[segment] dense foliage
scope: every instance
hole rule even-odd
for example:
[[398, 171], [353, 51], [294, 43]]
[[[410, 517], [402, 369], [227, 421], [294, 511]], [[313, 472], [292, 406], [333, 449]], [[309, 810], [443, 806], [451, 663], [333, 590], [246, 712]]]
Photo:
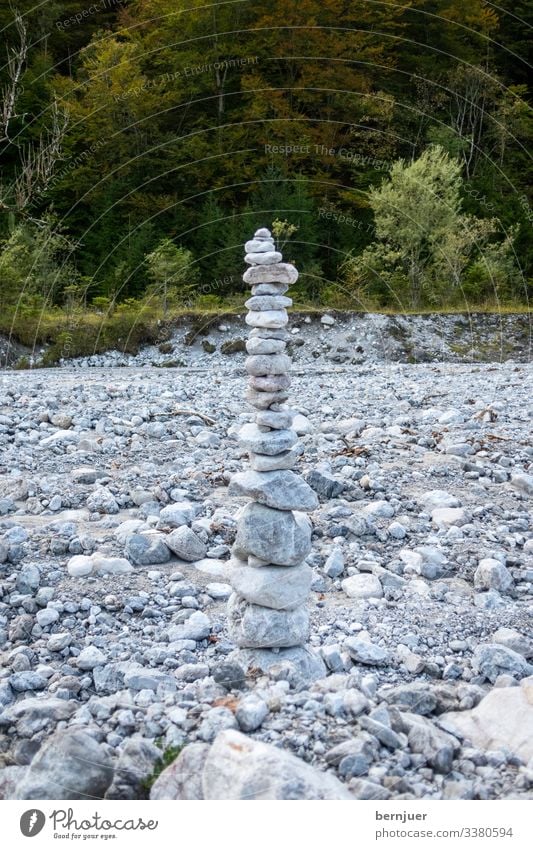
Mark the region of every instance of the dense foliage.
[[0, 154], [3, 168], [0, 196], [0, 304], [3, 314], [45, 308], [113, 310], [116, 304], [156, 298], [166, 312], [174, 306], [226, 302], [241, 288], [242, 243], [257, 227], [273, 223], [286, 235], [285, 255], [302, 269], [296, 297], [301, 301], [354, 307], [439, 308], [527, 301], [532, 266], [529, 145], [533, 126], [528, 96], [525, 29], [532, 2], [490, 4], [484, 0], [429, 0], [403, 4], [365, 0], [301, 0], [297, 2], [230, 0], [206, 4], [201, 0], [97, 0], [56, 0], [38, 5], [19, 0], [20, 19], [3, 3], [0, 18], [10, 59], [1, 72], [6, 94]]

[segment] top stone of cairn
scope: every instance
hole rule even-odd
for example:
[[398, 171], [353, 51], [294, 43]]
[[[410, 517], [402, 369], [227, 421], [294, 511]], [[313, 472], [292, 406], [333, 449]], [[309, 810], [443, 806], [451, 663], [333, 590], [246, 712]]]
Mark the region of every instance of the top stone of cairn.
[[254, 238], [246, 243], [245, 247], [246, 251], [245, 262], [249, 265], [253, 266], [262, 265], [273, 265], [281, 262], [282, 258], [282, 254], [275, 249], [275, 245], [269, 230], [265, 228], [261, 228], [254, 234]]
[[[246, 252], [245, 261], [249, 266], [243, 277], [244, 281], [253, 287], [269, 285], [269, 294], [278, 295], [298, 280], [298, 273], [295, 267], [289, 263], [283, 262], [281, 252], [277, 251], [270, 231], [266, 228], [260, 228], [255, 233], [252, 239], [246, 242], [245, 247]], [[257, 291], [252, 294], [264, 295], [268, 293], [264, 291]]]

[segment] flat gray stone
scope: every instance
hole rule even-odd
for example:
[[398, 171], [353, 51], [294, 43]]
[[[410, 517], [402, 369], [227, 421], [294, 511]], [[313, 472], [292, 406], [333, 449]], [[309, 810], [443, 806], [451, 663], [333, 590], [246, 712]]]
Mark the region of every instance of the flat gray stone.
[[244, 303], [248, 310], [253, 311], [279, 310], [291, 307], [293, 303], [292, 299], [288, 297], [279, 295], [254, 295]]
[[307, 608], [303, 605], [293, 610], [276, 610], [250, 603], [235, 594], [230, 597], [228, 604], [228, 629], [230, 638], [240, 647], [257, 648], [277, 648], [301, 645], [307, 641], [309, 634], [309, 614]]
[[279, 511], [257, 503], [249, 503], [244, 509], [239, 519], [234, 552], [242, 559], [251, 554], [274, 565], [297, 565], [307, 557], [311, 549], [311, 523], [305, 514], [297, 512]]
[[455, 508], [461, 506], [458, 498], [444, 490], [433, 490], [427, 491], [418, 495], [416, 500], [428, 511], [439, 508]]
[[428, 763], [436, 772], [446, 774], [451, 771], [454, 757], [461, 747], [458, 739], [435, 725], [434, 723], [422, 716], [404, 713], [401, 718], [408, 731], [408, 745], [411, 752], [423, 754], [427, 759]]
[[249, 453], [251, 469], [259, 472], [264, 472], [289, 469], [293, 468], [297, 462], [303, 451], [302, 445], [298, 443], [295, 447], [290, 450], [277, 455], [271, 456], [261, 454]]
[[30, 670], [12, 673], [9, 677], [8, 681], [12, 689], [16, 692], [25, 693], [40, 690], [44, 690], [47, 686], [47, 679], [36, 671]]
[[229, 729], [237, 728], [237, 722], [233, 712], [228, 707], [222, 706], [215, 706], [208, 710], [197, 731], [198, 737], [205, 742], [211, 742], [223, 731]]
[[245, 242], [245, 249], [246, 253], [262, 253], [275, 251], [275, 245], [272, 239], [253, 239]]
[[126, 574], [133, 571], [133, 566], [126, 558], [112, 557], [96, 552], [91, 555], [93, 567], [91, 572], [96, 575], [104, 575], [102, 574], [115, 575]]
[[395, 686], [381, 694], [387, 702], [397, 706], [402, 711], [408, 711], [422, 715], [428, 715], [435, 711], [438, 703], [437, 698], [426, 682], [413, 682]]
[[279, 454], [292, 448], [297, 443], [298, 438], [295, 432], [291, 429], [281, 430], [261, 431], [256, 424], [250, 423], [243, 426], [239, 432], [239, 442], [243, 448], [256, 454], [261, 454], [271, 456]]
[[67, 564], [67, 570], [69, 575], [73, 577], [85, 577], [91, 574], [93, 570], [93, 563], [92, 556], [88, 555], [75, 555], [70, 558]]
[[83, 466], [72, 470], [71, 474], [74, 481], [80, 484], [95, 484], [97, 477], [97, 472], [95, 468], [87, 466]]
[[292, 567], [284, 566], [272, 566], [254, 567], [248, 566], [234, 567], [231, 572], [231, 584], [236, 593], [250, 603], [278, 610], [293, 610], [306, 603], [313, 577], [313, 571], [303, 562], [301, 565]]
[[280, 340], [287, 342], [291, 338], [289, 332], [284, 328], [269, 328], [253, 327], [249, 333], [249, 338], [273, 339]]
[[278, 510], [293, 510], [304, 511], [313, 510], [318, 507], [318, 500], [316, 494], [300, 476], [289, 470], [282, 470], [261, 473], [250, 470], [232, 476], [228, 489], [228, 494], [247, 496], [255, 501]]
[[253, 266], [245, 271], [243, 278], [244, 282], [251, 285], [256, 285], [264, 283], [283, 283], [289, 286], [295, 283], [298, 279], [298, 271], [292, 264], [288, 263], [279, 262], [271, 266]]
[[258, 409], [263, 410], [269, 409], [273, 405], [283, 404], [289, 397], [287, 390], [282, 390], [275, 392], [262, 392], [249, 387], [248, 387], [245, 394], [246, 400], [253, 406]]
[[288, 322], [288, 313], [284, 310], [260, 311], [249, 312], [245, 318], [246, 324], [252, 327], [275, 329], [280, 329], [285, 327]]
[[492, 642], [506, 647], [522, 655], [526, 658], [533, 658], [533, 640], [513, 629], [505, 627], [500, 627], [492, 636]]
[[326, 560], [324, 567], [324, 573], [329, 577], [333, 579], [337, 578], [344, 572], [345, 566], [344, 555], [343, 557], [342, 549], [338, 547], [334, 547]]
[[290, 357], [284, 354], [274, 354], [272, 355], [263, 355], [249, 356], [245, 361], [245, 368], [248, 374], [256, 376], [275, 375], [285, 375], [290, 371], [292, 363]]
[[237, 663], [230, 660], [223, 660], [211, 668], [211, 676], [214, 680], [228, 691], [234, 689], [241, 690], [246, 688], [246, 677], [244, 669]]
[[433, 523], [438, 529], [446, 529], [452, 526], [462, 526], [468, 522], [468, 518], [466, 512], [463, 508], [437, 508], [432, 510], [431, 515]]
[[276, 296], [285, 294], [289, 289], [289, 285], [285, 283], [261, 283], [252, 287], [251, 292], [252, 296], [256, 296], [271, 295]]
[[286, 429], [290, 428], [293, 420], [294, 414], [291, 410], [282, 410], [280, 411], [267, 410], [263, 411], [258, 411], [256, 415], [256, 424], [259, 426], [264, 426], [276, 429]]
[[326, 499], [337, 498], [344, 490], [346, 485], [344, 481], [340, 481], [331, 475], [327, 474], [316, 469], [312, 469], [305, 477], [310, 486], [321, 496]]
[[281, 253], [274, 250], [263, 252], [253, 252], [245, 254], [245, 262], [249, 265], [260, 265], [260, 266], [277, 264], [281, 262], [283, 258]]
[[291, 380], [288, 375], [280, 374], [276, 375], [262, 376], [252, 376], [249, 380], [249, 387], [255, 391], [266, 392], [273, 392], [282, 391], [288, 389], [291, 384]]
[[276, 339], [268, 338], [263, 339], [254, 337], [246, 341], [246, 350], [249, 355], [258, 355], [284, 353], [286, 346], [285, 341]]

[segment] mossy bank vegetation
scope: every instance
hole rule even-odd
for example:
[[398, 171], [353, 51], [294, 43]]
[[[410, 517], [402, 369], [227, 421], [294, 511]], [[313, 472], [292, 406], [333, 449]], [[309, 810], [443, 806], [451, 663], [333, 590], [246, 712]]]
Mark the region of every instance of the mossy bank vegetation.
[[279, 247], [301, 272], [293, 294], [297, 308], [387, 311], [528, 310], [533, 262], [530, 147], [533, 128], [523, 31], [529, 4], [447, 1], [413, 4], [350, 2], [340, 14], [337, 0], [303, 0], [299, 4], [230, 2], [210, 5], [162, 0], [130, 0], [89, 15], [82, 0], [60, 0], [34, 11], [30, 0], [0, 10], [8, 51], [0, 67], [0, 333], [32, 349], [46, 344], [48, 360], [111, 348], [133, 350], [141, 343], [160, 340], [166, 326], [184, 314], [232, 311], [242, 303], [242, 242], [259, 226], [271, 226]]

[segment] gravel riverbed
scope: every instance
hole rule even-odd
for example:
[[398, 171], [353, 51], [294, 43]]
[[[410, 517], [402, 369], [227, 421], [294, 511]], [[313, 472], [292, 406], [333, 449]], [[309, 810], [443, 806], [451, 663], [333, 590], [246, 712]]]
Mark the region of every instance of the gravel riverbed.
[[[298, 469], [320, 498], [313, 514], [311, 646], [325, 660], [328, 676], [308, 682], [286, 661], [264, 675], [231, 664], [232, 644], [226, 630], [229, 556], [243, 499], [227, 496], [228, 480], [247, 463], [237, 441], [237, 430], [252, 417], [244, 402], [243, 353], [230, 357], [203, 351], [186, 368], [112, 367], [104, 354], [101, 367], [82, 362], [59, 369], [0, 374], [0, 757], [0, 797], [9, 798], [220, 798], [216, 777], [232, 746], [244, 733], [250, 766], [271, 763], [268, 796], [245, 784], [238, 763], [227, 774], [227, 798], [259, 798], [488, 799], [533, 797], [533, 688], [532, 391], [530, 366], [517, 360], [489, 363], [335, 361], [323, 354], [295, 357], [291, 398], [303, 450]], [[181, 756], [149, 787], [161, 752], [184, 747]], [[80, 775], [79, 756], [91, 759], [92, 767]]]

